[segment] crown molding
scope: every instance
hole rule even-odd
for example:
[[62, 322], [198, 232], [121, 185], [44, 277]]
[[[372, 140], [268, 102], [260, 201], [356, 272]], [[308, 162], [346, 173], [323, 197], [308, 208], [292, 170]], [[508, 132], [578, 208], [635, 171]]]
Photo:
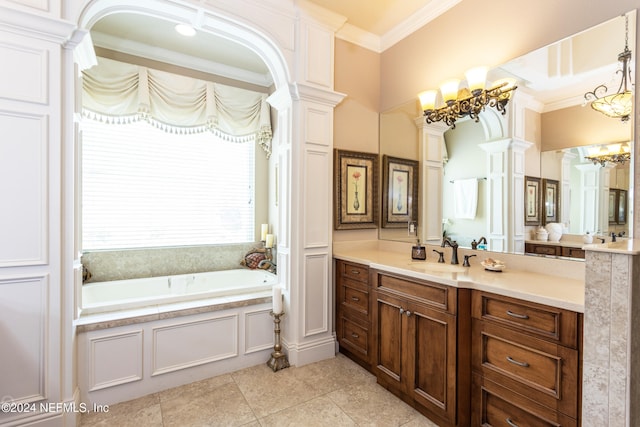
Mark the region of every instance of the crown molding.
[[382, 52], [381, 45], [381, 38], [374, 34], [363, 30], [351, 24], [347, 23], [336, 33], [336, 38], [338, 38], [357, 45], [380, 54]]

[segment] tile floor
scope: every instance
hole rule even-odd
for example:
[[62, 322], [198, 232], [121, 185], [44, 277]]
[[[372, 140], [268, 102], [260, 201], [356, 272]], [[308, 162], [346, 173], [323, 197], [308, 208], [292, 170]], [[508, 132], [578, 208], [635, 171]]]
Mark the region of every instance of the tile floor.
[[82, 415], [81, 427], [108, 426], [124, 427], [129, 426], [141, 427], [152, 426], [172, 427], [205, 426], [305, 426], [379, 426], [438, 427], [433, 423], [377, 384], [374, 376], [344, 356], [339, 354], [334, 358], [299, 367], [292, 367], [274, 373], [264, 364], [175, 388], [111, 406], [109, 413], [91, 413]]

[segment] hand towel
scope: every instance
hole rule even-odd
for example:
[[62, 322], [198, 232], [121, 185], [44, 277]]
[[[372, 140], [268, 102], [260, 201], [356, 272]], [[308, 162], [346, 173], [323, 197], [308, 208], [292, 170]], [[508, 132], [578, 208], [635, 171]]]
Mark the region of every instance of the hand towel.
[[461, 219], [474, 219], [476, 215], [478, 191], [478, 182], [476, 178], [469, 179], [459, 179], [454, 181], [453, 185], [455, 210], [455, 217]]

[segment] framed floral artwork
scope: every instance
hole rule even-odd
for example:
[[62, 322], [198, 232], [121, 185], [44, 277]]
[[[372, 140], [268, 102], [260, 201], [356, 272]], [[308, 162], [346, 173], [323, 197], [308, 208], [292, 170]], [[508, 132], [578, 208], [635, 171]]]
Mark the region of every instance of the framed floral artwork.
[[364, 153], [335, 149], [334, 154], [334, 209], [335, 213], [334, 224], [334, 229], [354, 229], [377, 228], [378, 216], [377, 190], [378, 186], [378, 155], [373, 153]]
[[541, 212], [540, 205], [542, 189], [541, 186], [541, 179], [533, 177], [525, 176], [525, 192], [524, 196], [525, 224], [528, 225], [541, 225]]
[[382, 208], [382, 228], [400, 228], [407, 227], [409, 221], [418, 221], [418, 193], [419, 163], [418, 161], [392, 157], [385, 155], [383, 157], [383, 185]]
[[545, 179], [543, 180], [544, 208], [544, 220], [545, 224], [553, 222], [557, 222], [560, 218], [558, 214], [559, 206], [559, 183], [557, 180]]

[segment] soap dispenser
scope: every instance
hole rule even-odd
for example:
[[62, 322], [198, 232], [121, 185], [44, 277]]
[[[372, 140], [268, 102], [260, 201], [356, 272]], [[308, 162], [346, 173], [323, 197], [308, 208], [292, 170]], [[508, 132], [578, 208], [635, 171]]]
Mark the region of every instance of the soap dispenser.
[[424, 246], [420, 244], [420, 240], [418, 238], [416, 245], [412, 246], [411, 257], [414, 260], [426, 260], [426, 251], [425, 246]]

